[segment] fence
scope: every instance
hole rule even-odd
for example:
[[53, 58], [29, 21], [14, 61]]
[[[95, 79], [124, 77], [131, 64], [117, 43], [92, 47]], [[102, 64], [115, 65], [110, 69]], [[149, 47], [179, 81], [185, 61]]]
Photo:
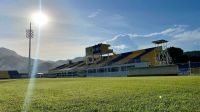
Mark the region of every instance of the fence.
[[178, 67], [179, 69], [178, 74], [181, 75], [200, 75], [200, 62], [190, 62], [186, 63], [178, 63]]

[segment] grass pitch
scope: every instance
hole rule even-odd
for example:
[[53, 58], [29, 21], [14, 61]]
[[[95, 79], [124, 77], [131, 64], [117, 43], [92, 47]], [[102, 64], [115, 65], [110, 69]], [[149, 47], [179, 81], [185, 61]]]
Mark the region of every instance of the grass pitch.
[[[54, 112], [66, 112], [70, 111], [72, 112], [77, 111], [77, 112], [81, 111], [86, 112], [102, 111], [105, 112], [112, 111], [119, 112], [117, 111], [152, 112], [174, 112], [191, 112], [200, 112], [200, 77], [194, 76], [177, 77], [140, 77], [98, 78], [66, 78], [44, 79], [36, 79], [36, 83], [32, 99], [32, 103], [30, 107], [30, 112], [45, 112], [49, 111]], [[0, 112], [20, 112], [22, 107], [28, 83], [28, 79], [20, 79], [18, 80], [0, 80]]]

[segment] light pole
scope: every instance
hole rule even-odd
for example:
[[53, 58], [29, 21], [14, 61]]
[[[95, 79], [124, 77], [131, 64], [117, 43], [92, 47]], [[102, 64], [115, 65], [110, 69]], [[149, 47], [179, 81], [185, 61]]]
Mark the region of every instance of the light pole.
[[191, 61], [189, 60], [188, 64], [189, 68], [189, 75], [193, 74], [192, 73], [191, 65]]
[[33, 37], [34, 32], [33, 31], [31, 28], [31, 21], [30, 24], [30, 29], [27, 29], [26, 32], [26, 36], [29, 40], [29, 56], [28, 69], [28, 74], [30, 78], [31, 76], [31, 40]]
[[26, 96], [24, 100], [23, 109], [22, 111], [25, 112], [29, 111], [29, 107], [31, 104], [31, 100], [35, 84], [35, 77], [34, 77], [37, 72], [38, 62], [39, 53], [40, 43], [40, 37], [41, 39], [40, 31], [41, 29], [39, 28], [47, 22], [47, 18], [41, 11], [41, 0], [40, 1], [40, 10], [37, 14], [36, 12], [31, 19], [31, 21], [32, 21], [38, 25], [37, 39], [36, 43], [37, 41], [35, 53], [35, 58], [33, 66], [33, 69], [31, 69], [31, 39], [33, 38], [34, 32], [31, 28], [31, 22], [30, 25], [30, 29], [27, 29], [26, 32], [26, 36], [29, 40], [29, 65], [28, 67], [30, 79], [29, 82], [27, 89], [27, 91]]

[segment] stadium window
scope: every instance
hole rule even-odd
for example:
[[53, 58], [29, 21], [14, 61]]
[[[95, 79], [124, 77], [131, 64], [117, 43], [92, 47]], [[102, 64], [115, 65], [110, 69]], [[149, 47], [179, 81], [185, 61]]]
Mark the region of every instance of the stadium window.
[[80, 73], [87, 73], [87, 71], [85, 70], [81, 70]]
[[121, 71], [127, 71], [127, 67], [125, 66], [121, 66]]
[[112, 67], [111, 70], [111, 72], [118, 72], [119, 71], [119, 67]]
[[88, 73], [96, 73], [96, 69], [90, 69], [89, 68]]
[[135, 68], [135, 65], [130, 65], [132, 66], [127, 66], [127, 70], [133, 68]]
[[107, 68], [104, 68], [104, 72], [107, 72], [108, 71]]
[[99, 73], [103, 73], [105, 71], [104, 68], [100, 68], [96, 71]]
[[77, 75], [77, 71], [75, 71], [71, 73], [74, 75]]
[[107, 71], [110, 72], [111, 72], [111, 68], [107, 68]]
[[96, 73], [96, 69], [93, 69], [93, 73]]

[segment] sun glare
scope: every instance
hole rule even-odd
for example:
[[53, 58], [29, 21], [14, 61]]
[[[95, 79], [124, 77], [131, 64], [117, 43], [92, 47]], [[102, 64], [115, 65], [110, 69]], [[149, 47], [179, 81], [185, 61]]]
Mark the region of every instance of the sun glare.
[[42, 12], [38, 12], [33, 14], [31, 19], [32, 19], [33, 22], [39, 26], [42, 26], [46, 24], [48, 20], [47, 16], [43, 13]]

